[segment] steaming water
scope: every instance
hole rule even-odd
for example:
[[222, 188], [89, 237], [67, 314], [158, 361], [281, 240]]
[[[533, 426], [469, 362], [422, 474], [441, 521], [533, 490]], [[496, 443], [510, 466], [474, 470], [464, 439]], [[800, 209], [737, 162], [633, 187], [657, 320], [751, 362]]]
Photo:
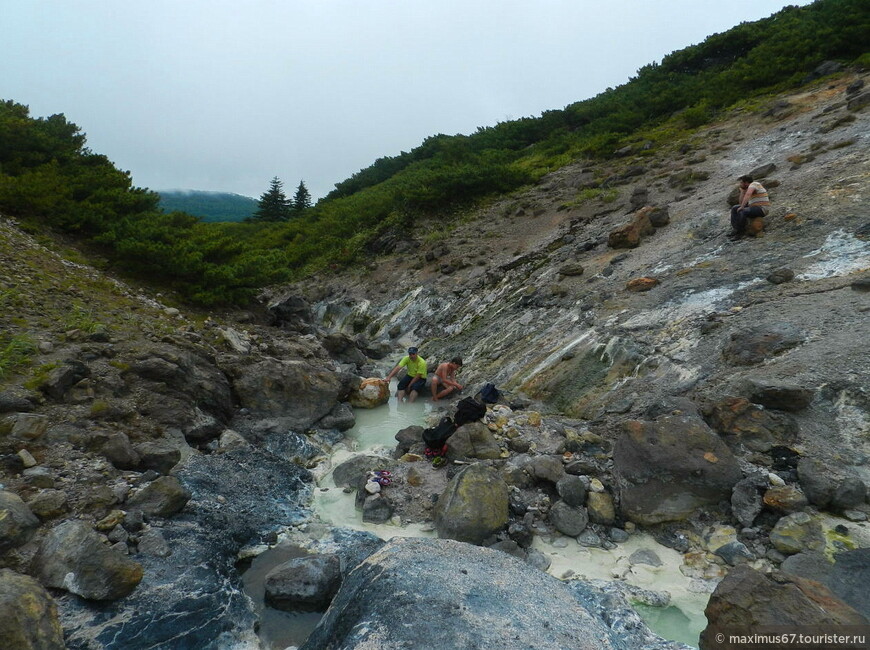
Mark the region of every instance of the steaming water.
[[[638, 606], [638, 611], [650, 627], [662, 637], [697, 646], [700, 631], [707, 625], [703, 613], [709, 594], [694, 592], [691, 581], [679, 572], [682, 557], [679, 553], [658, 544], [649, 536], [637, 534], [613, 551], [581, 547], [573, 538], [561, 537], [550, 539], [535, 538], [534, 548], [548, 555], [552, 562], [549, 573], [557, 577], [571, 575], [612, 580], [619, 577], [627, 582], [649, 590], [670, 592], [672, 604], [665, 608]], [[358, 409], [354, 412], [358, 422], [332, 456], [330, 469], [357, 454], [380, 454], [388, 456], [395, 446], [395, 433], [403, 428], [414, 425], [427, 426], [427, 419], [436, 413], [430, 400], [420, 400], [413, 404], [399, 404], [392, 397], [387, 405], [371, 410]], [[337, 526], [369, 531], [386, 540], [396, 536], [411, 537], [435, 536], [430, 526], [365, 523], [354, 505], [354, 494], [335, 487], [330, 471], [323, 474], [315, 491], [313, 507], [321, 521]], [[266, 608], [270, 620], [261, 625], [261, 638], [266, 648], [283, 649], [290, 643], [301, 644], [313, 628], [314, 618], [298, 618]], [[260, 577], [251, 578], [262, 602], [262, 577], [273, 567], [291, 557], [294, 551], [273, 549], [258, 557], [251, 569], [256, 569]], [[627, 557], [638, 548], [654, 550], [663, 563], [659, 568], [642, 565], [628, 566]], [[301, 617], [319, 615], [294, 615]]]

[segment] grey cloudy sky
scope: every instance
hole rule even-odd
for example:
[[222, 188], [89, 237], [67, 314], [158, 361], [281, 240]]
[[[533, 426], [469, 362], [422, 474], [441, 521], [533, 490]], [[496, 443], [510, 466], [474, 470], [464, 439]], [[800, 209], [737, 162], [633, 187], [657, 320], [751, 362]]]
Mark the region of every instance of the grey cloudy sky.
[[627, 81], [642, 66], [744, 21], [765, 17], [791, 3], [775, 0], [0, 0], [0, 98], [27, 104], [36, 118], [62, 112], [85, 131], [90, 149], [106, 155], [120, 168], [131, 172], [135, 184], [156, 190], [177, 188], [224, 191], [259, 197], [274, 175], [282, 179], [289, 195], [302, 178], [316, 199], [326, 194], [334, 185], [379, 158], [410, 150], [431, 134], [472, 133], [476, 128], [564, 107]]

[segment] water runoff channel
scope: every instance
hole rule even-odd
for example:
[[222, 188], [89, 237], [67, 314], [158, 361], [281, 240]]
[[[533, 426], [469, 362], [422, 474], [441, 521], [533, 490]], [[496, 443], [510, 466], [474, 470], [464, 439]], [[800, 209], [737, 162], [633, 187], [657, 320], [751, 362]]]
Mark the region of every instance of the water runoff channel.
[[[547, 555], [552, 563], [547, 572], [558, 578], [574, 578], [620, 580], [643, 589], [670, 593], [670, 604], [664, 608], [632, 603], [653, 631], [665, 638], [697, 647], [700, 632], [707, 625], [703, 612], [710, 594], [693, 586], [693, 581], [681, 573], [682, 554], [659, 544], [647, 534], [635, 533], [613, 550], [583, 547], [575, 539], [557, 534], [544, 537], [536, 535], [533, 547]], [[322, 617], [322, 613], [285, 612], [263, 605], [264, 577], [274, 568], [292, 558], [305, 555], [307, 551], [283, 541], [256, 557], [242, 577], [245, 590], [254, 602], [260, 617], [258, 633], [262, 649], [283, 650], [301, 645]], [[427, 417], [434, 413], [433, 404], [427, 399], [400, 405], [393, 395], [387, 404], [373, 409], [355, 409], [356, 425], [346, 433], [344, 440], [333, 449], [329, 467], [333, 468], [356, 455], [380, 455], [390, 458], [396, 444], [395, 435], [399, 430], [413, 425], [428, 426]], [[322, 524], [371, 532], [386, 541], [394, 537], [436, 537], [431, 524], [376, 524], [363, 522], [361, 512], [355, 508], [355, 495], [335, 486], [331, 469], [320, 477], [313, 493], [312, 509]], [[641, 549], [652, 550], [662, 563], [658, 566], [628, 563], [628, 557]]]

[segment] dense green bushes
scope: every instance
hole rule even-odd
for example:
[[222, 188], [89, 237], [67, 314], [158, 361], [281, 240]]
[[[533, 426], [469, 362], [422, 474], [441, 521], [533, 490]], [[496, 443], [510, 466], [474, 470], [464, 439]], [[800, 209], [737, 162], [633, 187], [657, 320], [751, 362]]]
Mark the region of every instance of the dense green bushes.
[[326, 198], [289, 221], [273, 223], [205, 223], [184, 213], [160, 211], [157, 194], [132, 186], [129, 174], [119, 171], [104, 157], [86, 149], [84, 135], [61, 114], [42, 119], [31, 118], [27, 108], [11, 101], [0, 102], [0, 212], [76, 235], [98, 250], [115, 267], [138, 278], [177, 290], [183, 298], [205, 305], [245, 302], [264, 284], [299, 277], [312, 269], [353, 262], [370, 241], [388, 229], [410, 228], [423, 214], [442, 217], [488, 195], [512, 191], [577, 158], [609, 156], [639, 129], [653, 127], [680, 112], [681, 124], [693, 129], [705, 123], [719, 110], [744, 98], [797, 85], [823, 60], [867, 61], [870, 30], [870, 5], [864, 0], [820, 0], [806, 7], [788, 7], [768, 19], [743, 24], [665, 57], [662, 62], [644, 66], [630, 82], [559, 110], [478, 129], [473, 135], [435, 135], [410, 152], [383, 158], [338, 184]]

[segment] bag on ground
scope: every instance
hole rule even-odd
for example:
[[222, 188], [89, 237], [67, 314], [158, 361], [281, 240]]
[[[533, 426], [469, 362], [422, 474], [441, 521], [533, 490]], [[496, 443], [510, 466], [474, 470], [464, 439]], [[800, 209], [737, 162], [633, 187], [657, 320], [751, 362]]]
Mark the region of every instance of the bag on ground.
[[447, 440], [455, 431], [457, 426], [449, 416], [444, 416], [439, 423], [432, 427], [424, 429], [422, 436], [426, 445], [431, 448], [440, 448], [445, 444]]
[[457, 403], [456, 410], [453, 419], [456, 426], [458, 427], [470, 422], [478, 421], [485, 415], [487, 410], [485, 405], [479, 402], [473, 397], [465, 397]]
[[486, 383], [480, 391], [481, 399], [486, 403], [495, 403], [501, 398], [501, 392], [497, 389], [493, 383]]

